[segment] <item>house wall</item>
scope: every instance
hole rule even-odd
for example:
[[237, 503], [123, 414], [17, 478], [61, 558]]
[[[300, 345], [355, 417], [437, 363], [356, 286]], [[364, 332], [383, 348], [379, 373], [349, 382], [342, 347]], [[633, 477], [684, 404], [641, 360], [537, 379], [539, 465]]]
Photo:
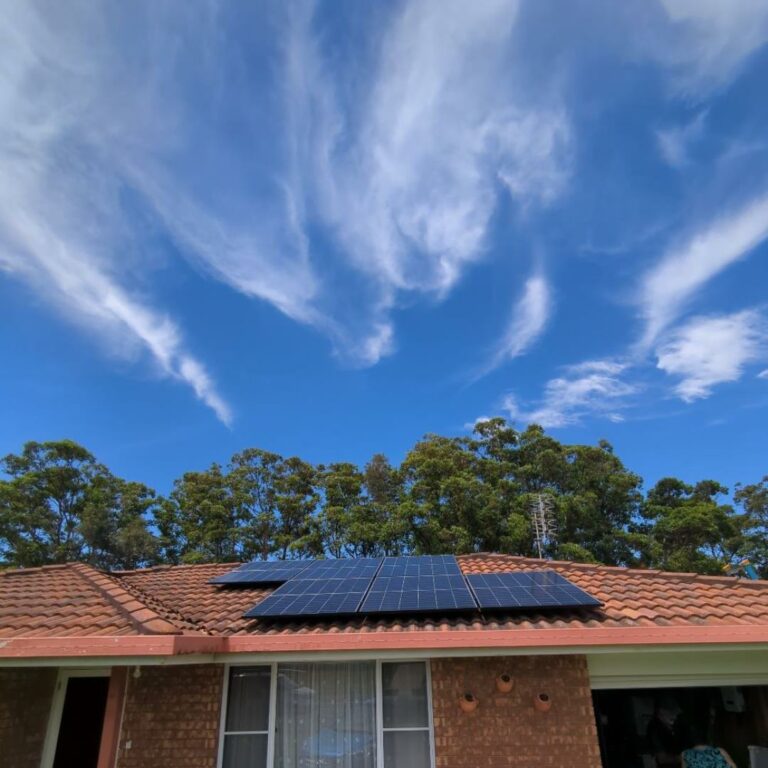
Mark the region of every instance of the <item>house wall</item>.
[[129, 670], [118, 753], [118, 768], [146, 768], [150, 766], [166, 766], [170, 768], [212, 768], [216, 767], [224, 668], [220, 665], [189, 665], [189, 666], [143, 667], [138, 678]]
[[39, 768], [47, 726], [51, 703], [57, 676], [57, 669], [34, 669], [12, 668], [0, 670], [0, 765], [16, 768]]
[[[535, 657], [502, 657], [455, 659], [436, 659], [431, 662], [436, 768], [500, 768], [504, 766], [591, 768], [600, 768], [601, 764], [586, 659], [580, 656], [539, 656]], [[478, 708], [466, 714], [460, 707], [459, 700], [465, 692], [472, 692], [479, 700]], [[515, 682], [509, 694], [499, 693], [496, 687], [496, 677], [508, 672]], [[540, 691], [550, 696], [551, 708], [547, 713], [534, 709], [534, 698]]]

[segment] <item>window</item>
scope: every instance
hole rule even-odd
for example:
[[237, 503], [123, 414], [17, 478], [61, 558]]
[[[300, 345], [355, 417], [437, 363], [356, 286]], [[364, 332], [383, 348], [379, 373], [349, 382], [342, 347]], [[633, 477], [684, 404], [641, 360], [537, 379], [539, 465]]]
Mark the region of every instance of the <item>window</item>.
[[271, 683], [271, 667], [262, 667], [234, 668], [230, 670], [228, 689], [228, 700], [224, 733], [223, 768], [238, 768], [243, 765], [252, 768], [266, 768], [268, 760], [269, 710]]
[[372, 662], [292, 663], [229, 668], [220, 759], [221, 768], [431, 768], [433, 761], [428, 669], [425, 662], [378, 663]]
[[430, 764], [430, 723], [426, 665], [422, 662], [381, 664], [382, 684], [382, 719], [384, 768], [427, 768]]
[[329, 664], [323, 663], [278, 665], [277, 704], [275, 732], [275, 765], [284, 768], [307, 768], [312, 765], [333, 768], [376, 768], [376, 705], [375, 662]]

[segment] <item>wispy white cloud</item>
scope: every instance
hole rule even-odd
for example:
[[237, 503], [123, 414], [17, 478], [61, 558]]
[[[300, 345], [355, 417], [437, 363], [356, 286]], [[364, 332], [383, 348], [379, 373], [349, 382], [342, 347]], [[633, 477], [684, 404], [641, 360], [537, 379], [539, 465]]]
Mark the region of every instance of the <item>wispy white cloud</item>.
[[552, 379], [545, 385], [542, 400], [530, 405], [521, 405], [513, 394], [508, 394], [504, 399], [502, 406], [511, 420], [526, 423], [536, 423], [549, 428], [562, 427], [578, 423], [587, 417], [600, 417], [615, 421], [623, 420], [622, 411], [631, 403], [631, 397], [640, 391], [639, 385], [627, 380], [628, 363], [609, 360], [595, 360], [586, 362], [566, 368], [563, 376]]
[[[92, 106], [90, 89], [97, 65], [73, 49], [65, 33], [72, 21], [51, 10], [53, 26], [58, 19], [65, 34], [60, 37], [30, 3], [4, 10], [5, 31], [0, 49], [0, 110], [5, 117], [0, 123], [0, 264], [5, 272], [26, 282], [75, 322], [106, 341], [109, 352], [123, 356], [146, 353], [163, 375], [184, 383], [228, 425], [233, 415], [203, 364], [187, 349], [177, 325], [137, 289], [130, 290], [131, 238], [120, 221], [119, 182], [110, 167], [105, 168], [90, 136], [101, 129], [109, 133], [109, 126], [90, 125], [90, 120], [106, 116]], [[78, 18], [81, 32], [94, 41], [93, 52], [98, 56], [101, 18], [97, 15]]]
[[[264, 46], [263, 61], [244, 72], [245, 40], [232, 28], [228, 10], [219, 4], [105, 3], [53, 10], [32, 3], [12, 6], [4, 16], [0, 108], [5, 119], [4, 160], [36, 184], [36, 192], [16, 201], [76, 258], [92, 259], [116, 287], [135, 297], [130, 285], [144, 285], [149, 268], [123, 205], [126, 190], [193, 265], [245, 295], [267, 301], [289, 317], [327, 334], [342, 357], [370, 366], [396, 347], [392, 314], [402, 297], [422, 293], [444, 297], [484, 251], [490, 218], [505, 193], [522, 208], [550, 202], [563, 190], [569, 176], [570, 124], [556, 92], [530, 100], [514, 84], [519, 67], [512, 42], [518, 19], [516, 2], [497, 0], [480, 4], [418, 0], [380, 11], [380, 30], [351, 68], [342, 66], [318, 28], [311, 4], [289, 3], [273, 11], [274, 47]], [[42, 190], [56, 192], [67, 201], [66, 214], [51, 215]], [[77, 233], [97, 231], [98, 244], [85, 251]], [[162, 316], [145, 289], [141, 304]], [[236, 126], [237, 140], [222, 135], [223, 126]], [[3, 173], [7, 194], [12, 194], [11, 174]], [[41, 269], [36, 285], [52, 279]], [[92, 215], [95, 197], [101, 216]], [[68, 313], [78, 314], [74, 299]]]
[[675, 126], [657, 130], [656, 135], [659, 150], [666, 163], [675, 168], [682, 168], [690, 163], [690, 146], [700, 139], [703, 133], [706, 116], [706, 111], [702, 111], [691, 121], [681, 126]]
[[768, 194], [756, 198], [737, 210], [706, 224], [685, 241], [669, 250], [662, 258], [644, 277], [641, 283], [640, 299], [645, 325], [641, 346], [646, 349], [653, 344], [663, 330], [678, 317], [698, 290], [727, 267], [746, 256], [768, 237]]
[[739, 380], [748, 364], [764, 357], [768, 338], [768, 328], [764, 317], [756, 310], [746, 310], [728, 315], [694, 317], [680, 328], [675, 330], [670, 339], [657, 350], [657, 366], [666, 373], [681, 378], [674, 391], [686, 402], [708, 397], [716, 385]]
[[748, 57], [768, 41], [768, 7], [763, 0], [730, 0], [726, 3], [719, 0], [660, 0], [668, 18], [678, 34], [673, 45], [658, 46], [657, 54], [672, 70], [676, 89], [688, 93], [701, 93], [726, 84], [737, 74]]
[[547, 280], [542, 274], [535, 274], [526, 281], [522, 295], [514, 306], [506, 329], [487, 363], [478, 370], [473, 378], [478, 379], [501, 365], [526, 353], [546, 329], [552, 310], [552, 290]]
[[570, 124], [556, 97], [533, 104], [514, 85], [516, 65], [510, 44], [517, 17], [517, 3], [504, 0], [472, 5], [456, 1], [415, 0], [400, 7], [382, 34], [379, 58], [372, 63], [355, 107], [343, 102], [338, 82], [325, 69], [317, 37], [303, 16], [304, 33], [293, 35], [290, 62], [302, 61], [299, 85], [289, 83], [291, 114], [316, 116], [316, 128], [308, 137], [304, 118], [294, 124], [295, 144], [304, 155], [300, 166], [313, 169], [314, 214], [334, 233], [350, 266], [374, 280], [378, 293], [376, 323], [385, 324], [399, 292], [424, 292], [443, 297], [485, 250], [489, 222], [504, 189], [522, 207], [552, 201], [565, 187], [569, 171]]

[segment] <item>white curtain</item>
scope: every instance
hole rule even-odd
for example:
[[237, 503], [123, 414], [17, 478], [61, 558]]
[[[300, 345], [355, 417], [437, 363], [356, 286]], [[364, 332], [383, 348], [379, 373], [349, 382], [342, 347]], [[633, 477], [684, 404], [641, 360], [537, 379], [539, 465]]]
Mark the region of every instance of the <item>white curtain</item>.
[[281, 664], [278, 668], [277, 702], [275, 744], [275, 768], [376, 768], [376, 694], [374, 661], [347, 663]]

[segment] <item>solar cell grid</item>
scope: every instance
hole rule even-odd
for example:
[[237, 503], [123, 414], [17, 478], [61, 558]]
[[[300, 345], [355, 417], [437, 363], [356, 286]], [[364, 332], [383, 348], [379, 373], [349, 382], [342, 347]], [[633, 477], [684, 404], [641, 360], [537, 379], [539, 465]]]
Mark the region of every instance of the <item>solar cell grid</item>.
[[210, 580], [213, 584], [272, 584], [286, 581], [302, 573], [313, 562], [308, 560], [294, 560], [292, 561], [257, 561], [246, 563], [234, 570]]
[[385, 557], [380, 571], [379, 576], [406, 576], [429, 575], [461, 575], [461, 571], [454, 556], [405, 556], [403, 557]]
[[339, 577], [375, 575], [383, 558], [361, 558], [358, 559], [255, 561], [243, 564], [235, 570], [211, 579], [210, 584], [274, 584], [288, 581], [295, 578], [319, 577], [326, 576], [330, 578]]
[[389, 557], [385, 559], [360, 609], [360, 613], [413, 613], [439, 611], [472, 610], [477, 606], [464, 580], [457, 562], [453, 556], [413, 556], [400, 558]]
[[484, 574], [470, 574], [466, 578], [481, 608], [491, 609], [510, 608], [587, 607], [600, 605], [601, 602], [554, 571], [538, 572]]
[[318, 560], [309, 561], [309, 567], [301, 573], [301, 578], [318, 578], [322, 577], [335, 578], [345, 578], [351, 576], [373, 576], [378, 570], [383, 558], [361, 558], [357, 559], [340, 559]]
[[380, 560], [372, 558], [346, 561], [339, 560], [315, 561], [297, 577], [278, 587], [275, 591], [247, 613], [245, 617], [286, 617], [334, 614], [351, 614], [356, 612], [367, 591], [380, 564]]

